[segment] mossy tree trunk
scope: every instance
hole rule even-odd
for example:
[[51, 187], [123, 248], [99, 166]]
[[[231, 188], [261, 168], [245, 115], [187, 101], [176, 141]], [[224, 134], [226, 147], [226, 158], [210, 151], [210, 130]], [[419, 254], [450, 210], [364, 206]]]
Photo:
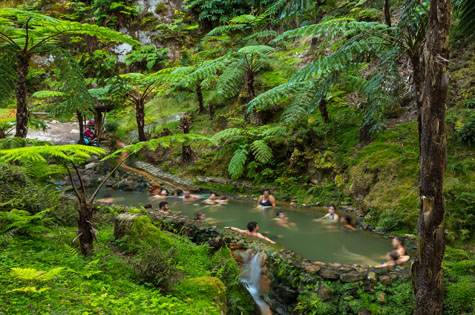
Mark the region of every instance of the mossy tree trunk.
[[198, 100], [199, 108], [199, 113], [202, 114], [206, 113], [206, 109], [204, 106], [203, 94], [202, 93], [201, 83], [197, 83], [196, 86], [196, 92]]
[[[190, 145], [188, 145], [182, 144], [182, 163], [186, 164], [192, 162], [194, 158], [194, 154]], [[190, 133], [191, 127], [191, 121], [186, 113], [185, 114], [181, 119], [180, 129], [182, 130], [184, 134]]]
[[445, 202], [443, 196], [443, 184], [446, 161], [445, 109], [448, 92], [448, 65], [450, 49], [449, 37], [451, 18], [451, 7], [450, 0], [431, 0], [430, 7], [426, 46], [424, 55], [425, 73], [424, 87], [422, 96], [420, 148], [420, 214], [417, 228], [418, 232], [418, 251], [416, 259], [412, 267], [412, 277], [415, 293], [415, 304], [414, 315], [443, 314], [443, 292], [442, 261], [445, 249], [444, 221], [445, 211]]
[[28, 131], [29, 110], [27, 104], [26, 100], [27, 86], [27, 78], [29, 71], [29, 67], [30, 57], [28, 54], [18, 53], [17, 74], [17, 81], [15, 89], [16, 103], [17, 101], [16, 112], [16, 132], [15, 136], [18, 137], [26, 138]]
[[389, 0], [383, 0], [383, 10], [384, 14], [385, 22], [389, 28], [390, 26], [391, 28], [391, 22], [390, 9]]
[[327, 103], [326, 99], [322, 98], [319, 103], [319, 107], [318, 107], [322, 117], [323, 121], [326, 123], [330, 121], [330, 118], [328, 112]]

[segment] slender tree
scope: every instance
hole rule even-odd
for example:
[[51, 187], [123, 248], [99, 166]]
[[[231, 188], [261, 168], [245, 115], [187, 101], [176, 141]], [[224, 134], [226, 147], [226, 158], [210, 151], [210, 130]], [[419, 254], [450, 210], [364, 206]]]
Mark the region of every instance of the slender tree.
[[0, 55], [7, 55], [12, 57], [2, 60], [13, 63], [11, 67], [0, 66], [0, 98], [9, 97], [10, 91], [14, 88], [17, 105], [16, 120], [16, 137], [26, 137], [28, 130], [27, 125], [29, 118], [29, 111], [26, 99], [27, 93], [27, 79], [32, 58], [45, 53], [54, 54], [57, 45], [68, 36], [76, 36], [81, 39], [83, 35], [96, 37], [100, 40], [119, 42], [124, 42], [133, 45], [141, 45], [137, 41], [119, 32], [95, 25], [61, 20], [37, 13], [10, 8], [0, 8]]
[[445, 248], [444, 219], [445, 213], [445, 202], [443, 196], [443, 185], [446, 162], [446, 147], [445, 110], [448, 93], [448, 72], [450, 48], [449, 38], [452, 12], [450, 0], [430, 0], [430, 6], [426, 45], [424, 54], [425, 72], [424, 85], [422, 97], [420, 147], [420, 214], [417, 228], [418, 232], [418, 251], [416, 259], [412, 267], [412, 276], [415, 293], [415, 306], [414, 315], [431, 315], [443, 313], [443, 289], [442, 264]]

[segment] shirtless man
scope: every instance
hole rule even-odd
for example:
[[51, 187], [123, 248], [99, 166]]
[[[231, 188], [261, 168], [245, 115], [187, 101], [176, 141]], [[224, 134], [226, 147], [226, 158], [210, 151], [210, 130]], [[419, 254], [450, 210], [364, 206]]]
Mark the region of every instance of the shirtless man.
[[183, 199], [188, 201], [189, 200], [198, 200], [203, 199], [203, 197], [195, 195], [193, 195], [189, 192], [191, 191], [184, 191]]
[[169, 210], [169, 206], [168, 202], [164, 201], [163, 201], [159, 203], [159, 211], [162, 212], [167, 212]]
[[229, 229], [246, 235], [259, 238], [267, 241], [271, 243], [271, 244], [275, 244], [275, 242], [258, 232], [259, 230], [259, 226], [256, 222], [250, 221], [247, 225], [248, 230], [242, 230], [238, 228], [234, 227], [225, 227], [225, 229]]
[[153, 199], [163, 199], [167, 198], [169, 194], [168, 190], [164, 189], [161, 190], [159, 195], [154, 195], [149, 198]]

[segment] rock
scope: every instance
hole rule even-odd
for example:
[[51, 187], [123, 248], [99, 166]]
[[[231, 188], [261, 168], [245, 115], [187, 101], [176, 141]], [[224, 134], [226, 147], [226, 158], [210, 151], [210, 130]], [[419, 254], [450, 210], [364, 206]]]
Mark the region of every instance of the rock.
[[383, 275], [379, 276], [379, 282], [383, 284], [384, 285], [388, 286], [391, 285], [391, 280], [389, 276], [387, 275]]
[[97, 163], [89, 163], [85, 165], [85, 169], [88, 170], [93, 169], [99, 164]]
[[268, 257], [266, 253], [264, 252], [260, 252], [258, 255], [258, 262], [260, 266], [260, 267], [264, 267], [266, 263]]
[[298, 292], [295, 290], [287, 286], [283, 285], [278, 285], [280, 286], [274, 287], [272, 288], [273, 294], [274, 295], [279, 298], [280, 302], [281, 303], [285, 304], [289, 304], [289, 305], [295, 302], [298, 296]]
[[363, 280], [366, 278], [366, 275], [367, 274], [354, 271], [352, 272], [345, 273], [340, 275], [340, 280], [347, 283], [350, 282], [354, 282], [358, 281]]
[[335, 280], [339, 278], [339, 276], [337, 272], [333, 270], [327, 269], [321, 269], [319, 273], [324, 279], [331, 280]]
[[264, 294], [266, 295], [269, 293], [270, 289], [270, 285], [271, 281], [269, 277], [267, 275], [263, 274], [260, 279], [260, 286], [259, 291]]
[[385, 304], [386, 302], [386, 296], [384, 292], [383, 292], [377, 297], [376, 301], [380, 304]]
[[376, 283], [378, 279], [378, 278], [375, 272], [369, 272], [367, 277], [368, 279], [368, 281], [369, 279], [371, 283]]
[[124, 213], [121, 214], [114, 218], [114, 236], [116, 240], [120, 239], [126, 234], [128, 230], [132, 225], [135, 218], [139, 216], [138, 214]]
[[310, 264], [305, 266], [305, 269], [312, 274], [314, 274], [320, 271], [321, 267], [318, 265], [312, 264]]
[[325, 301], [330, 299], [334, 296], [334, 292], [330, 289], [323, 285], [317, 290], [317, 295], [318, 295], [321, 301]]
[[360, 308], [357, 314], [358, 315], [370, 315], [370, 313], [365, 307], [361, 307], [363, 308]]

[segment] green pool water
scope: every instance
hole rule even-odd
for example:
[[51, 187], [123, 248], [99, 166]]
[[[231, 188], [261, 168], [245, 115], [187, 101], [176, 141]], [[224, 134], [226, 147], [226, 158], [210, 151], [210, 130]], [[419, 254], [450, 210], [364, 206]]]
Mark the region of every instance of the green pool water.
[[[327, 212], [326, 208], [312, 208], [296, 209], [292, 207], [278, 204], [277, 209], [268, 208], [258, 209], [255, 202], [232, 200], [226, 205], [208, 205], [200, 201], [186, 201], [180, 198], [170, 197], [164, 200], [169, 202], [170, 210], [181, 211], [183, 215], [193, 217], [199, 212], [204, 212], [206, 216], [206, 222], [220, 226], [234, 226], [245, 230], [248, 221], [257, 221], [260, 227], [260, 232], [280, 244], [294, 251], [305, 258], [325, 262], [336, 262], [343, 263], [377, 265], [384, 261], [386, 253], [391, 250], [391, 241], [369, 232], [357, 230], [351, 231], [341, 228], [340, 224], [333, 224], [325, 222], [314, 222], [313, 219], [323, 217]], [[99, 194], [98, 199], [108, 196], [107, 201], [120, 205], [133, 206], [144, 205], [150, 203], [156, 208], [162, 200], [151, 199], [147, 193], [121, 191], [106, 189]], [[279, 226], [272, 220], [276, 215], [277, 211], [283, 211], [288, 217], [290, 221], [295, 223], [295, 227], [287, 227]], [[341, 216], [345, 212], [337, 212]]]

